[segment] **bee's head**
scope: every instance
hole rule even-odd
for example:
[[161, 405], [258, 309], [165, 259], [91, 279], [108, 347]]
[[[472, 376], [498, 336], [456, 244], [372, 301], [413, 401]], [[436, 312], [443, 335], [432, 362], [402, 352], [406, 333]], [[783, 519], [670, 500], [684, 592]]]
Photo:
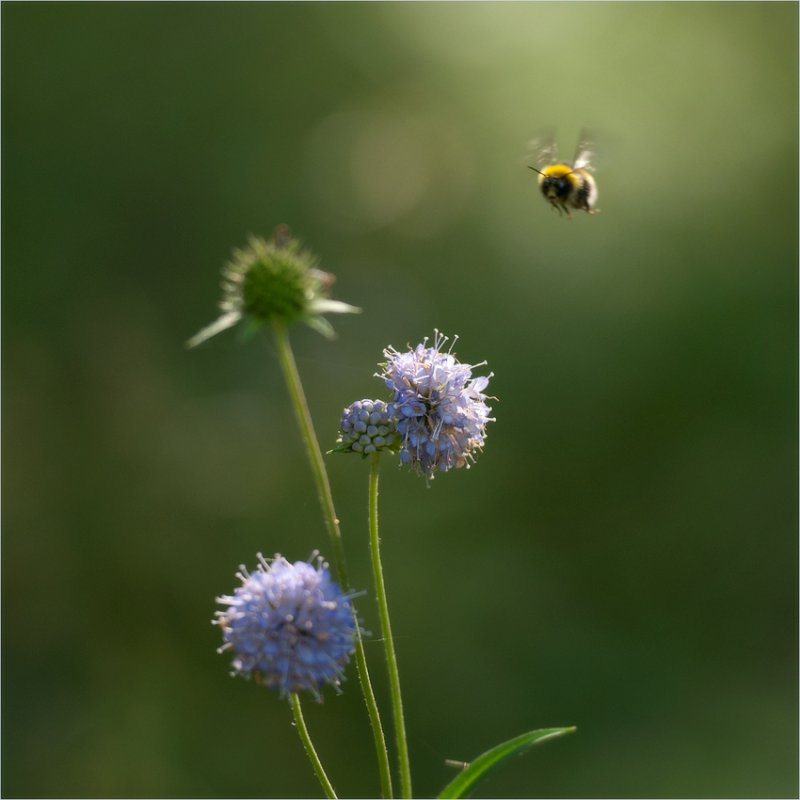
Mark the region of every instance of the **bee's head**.
[[545, 177], [540, 184], [541, 190], [545, 197], [551, 200], [563, 199], [568, 195], [570, 188], [569, 181], [564, 177]]
[[573, 173], [567, 165], [552, 165], [541, 171], [532, 166], [528, 167], [538, 173], [540, 188], [545, 198], [551, 201], [564, 201], [570, 193], [571, 187], [570, 177]]

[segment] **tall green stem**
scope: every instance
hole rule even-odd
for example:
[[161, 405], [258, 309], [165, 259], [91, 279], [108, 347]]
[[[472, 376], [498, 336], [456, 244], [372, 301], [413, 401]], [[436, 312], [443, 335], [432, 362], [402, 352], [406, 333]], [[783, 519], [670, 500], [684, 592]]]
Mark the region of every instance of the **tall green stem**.
[[380, 545], [378, 515], [378, 497], [380, 452], [372, 453], [369, 483], [369, 526], [371, 558], [377, 598], [381, 630], [385, 648], [397, 746], [401, 789], [401, 797], [412, 798], [411, 776], [398, 667], [391, 627], [380, 553]]
[[327, 797], [331, 800], [336, 800], [337, 796], [333, 787], [327, 776], [317, 753], [313, 745], [304, 720], [300, 700], [297, 693], [290, 694], [290, 702], [295, 723], [299, 735], [308, 756], [312, 763], [314, 770]]
[[[338, 580], [344, 592], [351, 590], [347, 578], [341, 532], [335, 509], [327, 472], [287, 333], [284, 325], [274, 324], [273, 330], [278, 356], [307, 453], [318, 494], [326, 526], [333, 548], [333, 561]], [[356, 665], [369, 716], [374, 740], [382, 793], [383, 798], [393, 798], [393, 793], [387, 747], [375, 695], [370, 680], [360, 628], [356, 618]]]
[[279, 359], [309, 460], [320, 502], [326, 527], [333, 546], [333, 560], [338, 579], [344, 591], [348, 591], [344, 553], [339, 523], [334, 506], [332, 494], [322, 454], [314, 428], [304, 391], [285, 327], [276, 323], [273, 328]]

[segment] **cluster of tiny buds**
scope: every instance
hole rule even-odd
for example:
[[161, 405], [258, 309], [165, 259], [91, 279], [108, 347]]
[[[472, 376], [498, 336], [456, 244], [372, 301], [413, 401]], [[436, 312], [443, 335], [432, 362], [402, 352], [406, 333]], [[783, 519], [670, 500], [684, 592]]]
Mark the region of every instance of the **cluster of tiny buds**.
[[362, 399], [354, 402], [343, 411], [340, 423], [339, 435], [335, 452], [356, 452], [365, 456], [383, 450], [396, 450], [399, 445], [395, 419], [389, 412], [388, 404], [381, 400]]

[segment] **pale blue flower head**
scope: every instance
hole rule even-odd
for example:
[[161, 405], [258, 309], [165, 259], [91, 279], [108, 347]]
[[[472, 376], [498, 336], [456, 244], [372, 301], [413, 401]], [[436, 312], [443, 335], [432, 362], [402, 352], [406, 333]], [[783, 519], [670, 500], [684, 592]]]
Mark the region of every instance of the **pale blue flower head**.
[[307, 690], [319, 699], [321, 687], [327, 683], [339, 688], [345, 666], [354, 650], [357, 630], [351, 600], [331, 578], [327, 565], [318, 557], [315, 564], [302, 561], [291, 563], [279, 555], [268, 561], [259, 554], [259, 568], [251, 574], [242, 566], [237, 574], [242, 583], [232, 594], [216, 598], [226, 609], [217, 612], [213, 622], [221, 628], [224, 642], [217, 652], [232, 652], [233, 674], [253, 679], [261, 684], [279, 691], [281, 695]]
[[394, 417], [390, 414], [387, 403], [382, 400], [363, 399], [355, 402], [344, 409], [340, 423], [339, 434], [334, 452], [353, 452], [360, 453], [364, 456], [380, 451], [397, 451], [400, 442]]
[[436, 331], [430, 347], [427, 338], [415, 348], [402, 353], [390, 347], [383, 351], [387, 359], [380, 376], [393, 394], [388, 410], [397, 420], [397, 430], [401, 440], [400, 459], [428, 478], [434, 477], [435, 473], [470, 466], [486, 440], [486, 424], [492, 420], [484, 391], [491, 375], [472, 378], [472, 370], [486, 363], [471, 365], [460, 362], [452, 352], [455, 337], [447, 351], [443, 350], [449, 338]]

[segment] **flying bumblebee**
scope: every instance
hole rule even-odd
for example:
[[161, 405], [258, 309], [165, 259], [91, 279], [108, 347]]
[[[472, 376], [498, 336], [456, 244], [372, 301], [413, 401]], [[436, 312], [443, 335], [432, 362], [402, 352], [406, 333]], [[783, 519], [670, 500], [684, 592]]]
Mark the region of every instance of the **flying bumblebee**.
[[535, 155], [536, 165], [528, 167], [539, 174], [538, 183], [544, 197], [559, 213], [571, 218], [571, 209], [583, 210], [590, 214], [599, 213], [595, 206], [598, 194], [596, 182], [592, 174], [593, 142], [586, 131], [582, 131], [573, 163], [559, 161], [557, 147], [553, 133], [548, 131], [533, 141], [531, 145]]

